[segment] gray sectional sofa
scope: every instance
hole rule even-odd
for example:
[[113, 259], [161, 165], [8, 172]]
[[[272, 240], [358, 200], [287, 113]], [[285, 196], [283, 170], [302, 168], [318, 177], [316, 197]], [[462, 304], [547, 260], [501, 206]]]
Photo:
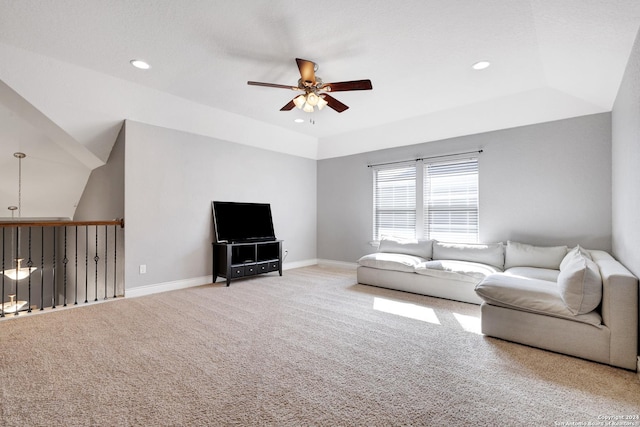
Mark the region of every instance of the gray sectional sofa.
[[362, 257], [358, 262], [357, 275], [359, 283], [394, 289], [481, 305], [481, 326], [483, 334], [636, 371], [638, 335], [638, 279], [608, 253], [600, 250], [586, 250], [578, 246], [570, 249], [566, 246], [543, 247], [514, 242], [486, 244], [452, 244], [429, 240], [406, 240], [387, 238], [381, 240], [377, 252]]

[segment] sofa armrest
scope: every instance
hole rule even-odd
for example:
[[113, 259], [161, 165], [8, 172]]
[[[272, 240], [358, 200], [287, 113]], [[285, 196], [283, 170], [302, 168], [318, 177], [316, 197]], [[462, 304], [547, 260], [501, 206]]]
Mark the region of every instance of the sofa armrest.
[[611, 333], [610, 352], [611, 363], [618, 366], [629, 366], [631, 370], [635, 367], [638, 350], [638, 279], [619, 262], [606, 252], [602, 251], [591, 251], [591, 255], [598, 266], [603, 280], [602, 314], [603, 324], [609, 328]]

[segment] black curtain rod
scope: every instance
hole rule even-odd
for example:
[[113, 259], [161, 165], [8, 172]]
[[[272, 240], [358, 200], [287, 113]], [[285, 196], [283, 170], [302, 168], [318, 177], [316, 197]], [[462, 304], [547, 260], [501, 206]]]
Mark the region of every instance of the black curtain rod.
[[483, 152], [483, 150], [477, 150], [479, 151], [474, 151], [451, 154], [435, 156], [418, 158], [410, 160], [400, 161], [391, 162], [368, 165], [368, 167], [372, 167], [389, 165], [396, 164], [405, 163], [413, 161], [417, 162], [419, 161], [438, 158], [458, 156], [469, 154], [479, 154]]

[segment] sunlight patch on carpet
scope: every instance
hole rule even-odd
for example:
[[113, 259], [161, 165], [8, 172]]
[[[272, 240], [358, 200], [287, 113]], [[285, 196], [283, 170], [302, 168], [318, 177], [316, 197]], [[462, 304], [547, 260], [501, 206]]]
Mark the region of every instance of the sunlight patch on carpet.
[[430, 308], [421, 306], [414, 304], [396, 301], [378, 297], [374, 297], [373, 309], [376, 310], [388, 313], [418, 320], [440, 325], [441, 324], [434, 310]]
[[454, 317], [465, 331], [481, 335], [481, 322], [479, 317], [470, 316], [457, 313], [452, 313]]

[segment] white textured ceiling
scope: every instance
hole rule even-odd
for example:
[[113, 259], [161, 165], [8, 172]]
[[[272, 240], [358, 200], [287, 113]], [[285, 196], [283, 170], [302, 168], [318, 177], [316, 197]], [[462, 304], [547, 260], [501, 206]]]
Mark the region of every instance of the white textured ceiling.
[[[324, 158], [590, 114], [610, 111], [640, 23], [640, 0], [419, 0], [394, 2], [377, 0], [258, 1], [239, 0], [0, 0], [0, 79], [68, 136], [60, 147], [90, 171], [96, 164], [83, 149], [105, 162], [123, 119], [130, 119], [313, 158]], [[311, 59], [320, 65], [317, 74], [326, 82], [371, 78], [373, 91], [335, 92], [334, 96], [351, 107], [341, 115], [330, 109], [308, 114], [298, 110], [279, 111], [296, 93], [286, 90], [246, 85], [249, 80], [295, 85], [299, 76], [294, 58]], [[17, 120], [13, 129], [12, 103], [4, 100], [5, 108], [0, 110], [0, 137], [16, 146], [33, 137]], [[141, 57], [153, 66], [148, 72], [132, 68], [128, 60]], [[482, 58], [492, 61], [490, 69], [473, 71], [471, 65]], [[0, 156], [13, 158], [11, 148], [3, 141]], [[57, 136], [46, 130], [48, 143]], [[293, 122], [298, 116], [306, 120], [301, 125]]]

